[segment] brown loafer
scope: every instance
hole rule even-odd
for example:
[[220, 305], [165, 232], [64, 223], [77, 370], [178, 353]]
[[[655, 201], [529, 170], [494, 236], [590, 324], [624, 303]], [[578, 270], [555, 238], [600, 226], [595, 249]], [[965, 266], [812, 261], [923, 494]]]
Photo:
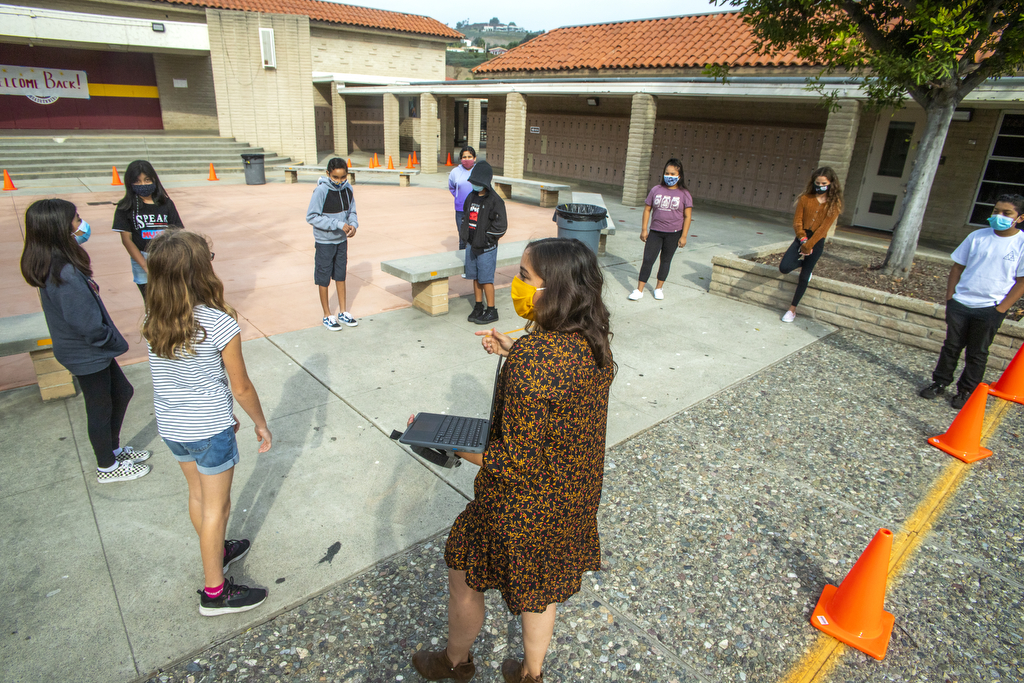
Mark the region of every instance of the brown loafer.
[[459, 683], [468, 683], [475, 675], [475, 668], [471, 652], [468, 661], [456, 666], [452, 664], [446, 649], [439, 651], [429, 651], [421, 650], [412, 655], [412, 665], [423, 678], [432, 681], [451, 679]]
[[534, 677], [525, 671], [522, 660], [511, 659], [507, 659], [502, 662], [501, 670], [505, 683], [543, 683], [543, 673], [536, 677]]

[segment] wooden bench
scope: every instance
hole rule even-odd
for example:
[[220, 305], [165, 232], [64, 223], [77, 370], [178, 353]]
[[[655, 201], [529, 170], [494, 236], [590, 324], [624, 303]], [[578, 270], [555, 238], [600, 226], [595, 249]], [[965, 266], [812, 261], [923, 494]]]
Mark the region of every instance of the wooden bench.
[[[574, 192], [572, 194], [572, 203], [579, 203], [595, 205], [608, 209], [600, 193]], [[602, 229], [599, 241], [599, 247], [598, 254], [602, 255], [606, 253], [606, 244], [608, 235], [614, 235], [616, 231], [614, 222], [609, 213], [608, 218], [608, 227]]]
[[[389, 175], [398, 175], [400, 187], [409, 187], [411, 176], [421, 172], [417, 169], [401, 169], [365, 168], [353, 167], [348, 169], [348, 180], [352, 185], [356, 184], [356, 174], [373, 173]], [[297, 183], [298, 172], [315, 172], [319, 174], [326, 174], [326, 166], [312, 166], [297, 165], [280, 167], [285, 171], [285, 184], [292, 184]]]
[[502, 199], [511, 199], [513, 186], [540, 188], [540, 207], [545, 208], [553, 208], [559, 204], [559, 191], [570, 191], [572, 187], [568, 185], [499, 176], [495, 176], [492, 181], [495, 190]]
[[[457, 276], [465, 272], [465, 251], [459, 250], [381, 262], [381, 271], [412, 283], [413, 305], [432, 316], [447, 314], [449, 309], [448, 303], [449, 277]], [[518, 264], [529, 241], [507, 243], [498, 242], [496, 267], [501, 267]]]
[[67, 398], [76, 394], [72, 375], [53, 356], [50, 335], [43, 312], [0, 318], [0, 356], [8, 356], [29, 352], [32, 361], [41, 395], [44, 401]]

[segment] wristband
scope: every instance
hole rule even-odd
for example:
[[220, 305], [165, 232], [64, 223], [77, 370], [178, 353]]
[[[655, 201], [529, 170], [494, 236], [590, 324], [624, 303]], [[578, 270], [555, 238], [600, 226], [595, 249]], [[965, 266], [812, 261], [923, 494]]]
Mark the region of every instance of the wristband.
[[809, 239], [806, 237], [799, 238], [799, 239], [802, 245], [804, 243]]

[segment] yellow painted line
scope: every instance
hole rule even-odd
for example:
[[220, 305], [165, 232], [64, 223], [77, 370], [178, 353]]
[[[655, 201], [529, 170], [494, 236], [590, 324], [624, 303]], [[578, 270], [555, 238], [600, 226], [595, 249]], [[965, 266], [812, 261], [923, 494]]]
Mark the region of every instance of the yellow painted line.
[[37, 346], [51, 346], [52, 344], [52, 339], [47, 338], [49, 339], [42, 339], [37, 341]]
[[91, 97], [116, 97], [139, 98], [160, 98], [157, 86], [124, 85], [118, 84], [111, 84], [89, 83], [89, 93]]
[[[888, 577], [890, 581], [901, 572], [966, 476], [970, 465], [952, 457], [950, 462], [933, 484], [925, 497], [898, 532], [894, 534]], [[820, 683], [826, 679], [848, 647], [841, 642], [822, 633], [807, 653], [792, 667], [784, 678], [782, 683]], [[991, 410], [987, 411], [982, 429], [981, 444], [985, 446], [1013, 404], [1000, 398]]]

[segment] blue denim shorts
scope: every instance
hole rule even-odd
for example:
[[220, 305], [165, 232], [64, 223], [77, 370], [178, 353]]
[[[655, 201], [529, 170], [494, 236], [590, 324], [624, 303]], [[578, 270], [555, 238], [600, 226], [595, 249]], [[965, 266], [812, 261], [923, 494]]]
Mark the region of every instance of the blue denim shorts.
[[465, 271], [466, 279], [475, 280], [480, 284], [493, 284], [495, 274], [497, 245], [490, 249], [479, 254], [475, 255], [472, 247], [466, 247], [465, 266]]
[[[148, 273], [132, 258], [130, 258], [131, 268], [132, 266], [133, 282], [136, 284], [148, 284]], [[141, 252], [144, 258], [148, 260], [148, 252]]]
[[215, 475], [228, 470], [239, 463], [239, 455], [233, 427], [230, 427], [213, 436], [193, 442], [178, 442], [164, 439], [172, 453], [179, 462], [195, 462], [200, 473], [206, 475]]

